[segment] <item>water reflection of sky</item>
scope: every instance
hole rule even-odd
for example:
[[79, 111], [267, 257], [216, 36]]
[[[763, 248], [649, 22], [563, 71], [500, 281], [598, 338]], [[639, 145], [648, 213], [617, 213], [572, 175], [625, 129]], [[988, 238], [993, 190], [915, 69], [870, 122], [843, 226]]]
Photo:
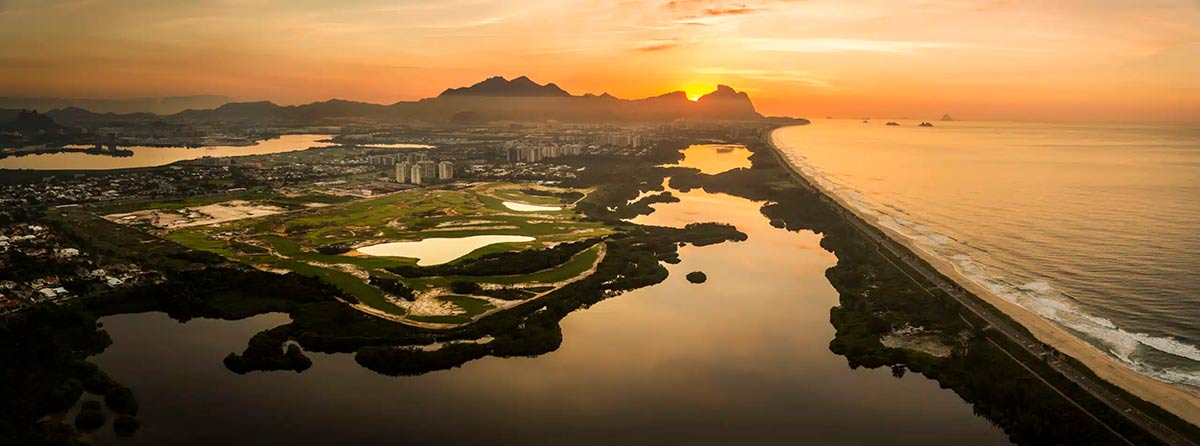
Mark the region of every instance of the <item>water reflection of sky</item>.
[[91, 170], [132, 168], [160, 166], [180, 161], [200, 158], [206, 156], [216, 157], [258, 155], [303, 150], [313, 147], [326, 147], [334, 144], [320, 141], [329, 139], [329, 135], [283, 135], [278, 138], [265, 140], [249, 146], [221, 146], [194, 148], [170, 147], [149, 147], [139, 146], [122, 148], [133, 152], [133, 156], [119, 157], [73, 152], [8, 157], [0, 160], [0, 168], [5, 169], [63, 170]]
[[[657, 212], [638, 221], [675, 226], [695, 221], [720, 221], [734, 224], [749, 235], [748, 241], [681, 249], [682, 264], [667, 266], [671, 275], [660, 285], [635, 290], [571, 314], [563, 322], [563, 343], [557, 351], [533, 358], [485, 358], [454, 369], [408, 378], [385, 377], [357, 366], [352, 355], [311, 354], [315, 366], [305, 373], [277, 372], [237, 376], [223, 369], [219, 360], [230, 351], [241, 351], [252, 334], [280, 322], [269, 315], [243, 322], [196, 321], [180, 327], [159, 314], [115, 316], [104, 320], [116, 343], [95, 360], [117, 379], [133, 387], [142, 403], [143, 431], [133, 438], [139, 444], [209, 444], [213, 442], [295, 444], [432, 442], [451, 444], [1006, 444], [1003, 433], [980, 418], [957, 395], [914, 373], [895, 380], [888, 370], [849, 370], [845, 359], [827, 350], [834, 333], [827, 319], [838, 298], [823, 274], [837, 259], [819, 246], [819, 235], [775, 229], [757, 212], [761, 204], [721, 194], [673, 191], [683, 202], [655, 205]], [[704, 270], [709, 280], [701, 285], [687, 283], [685, 273]]]
[[453, 238], [426, 238], [418, 241], [390, 242], [357, 248], [358, 252], [371, 256], [397, 257], [418, 259], [417, 266], [428, 266], [446, 263], [470, 253], [485, 246], [501, 243], [516, 243], [534, 241], [534, 237], [510, 235], [477, 235]]
[[681, 162], [668, 167], [686, 167], [699, 169], [703, 174], [716, 174], [739, 168], [748, 168], [752, 165], [749, 159], [752, 153], [743, 146], [722, 144], [701, 144], [690, 146], [683, 150], [685, 157]]

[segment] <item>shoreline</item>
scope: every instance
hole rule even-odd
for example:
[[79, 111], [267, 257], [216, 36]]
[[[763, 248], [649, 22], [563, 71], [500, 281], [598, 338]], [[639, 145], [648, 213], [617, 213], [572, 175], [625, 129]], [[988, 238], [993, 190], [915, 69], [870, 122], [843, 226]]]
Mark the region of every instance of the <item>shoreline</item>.
[[776, 127], [765, 133], [763, 141], [783, 167], [796, 179], [802, 180], [805, 186], [819, 192], [843, 211], [853, 215], [860, 221], [884, 235], [892, 242], [906, 250], [931, 266], [935, 272], [973, 295], [994, 309], [1010, 318], [1040, 341], [1075, 359], [1102, 380], [1163, 409], [1194, 425], [1200, 426], [1200, 392], [1158, 380], [1137, 372], [1090, 344], [1072, 335], [1063, 328], [1035, 314], [1029, 310], [1005, 299], [970, 280], [962, 274], [950, 263], [930, 255], [897, 232], [872, 223], [846, 204], [840, 197], [821, 188], [816, 181], [805, 174], [788, 160], [774, 142], [774, 132], [783, 127]]

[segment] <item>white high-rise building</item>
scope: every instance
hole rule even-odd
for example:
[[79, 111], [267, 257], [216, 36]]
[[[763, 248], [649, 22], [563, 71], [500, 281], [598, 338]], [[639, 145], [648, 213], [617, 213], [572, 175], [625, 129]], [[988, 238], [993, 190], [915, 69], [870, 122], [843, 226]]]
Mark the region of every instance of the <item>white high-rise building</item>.
[[422, 160], [415, 164], [421, 169], [421, 177], [424, 182], [431, 182], [437, 179], [437, 165], [433, 161], [427, 160]]
[[443, 161], [438, 164], [438, 180], [449, 180], [453, 179], [454, 174], [453, 163], [447, 161]]
[[423, 184], [424, 179], [422, 175], [422, 170], [421, 165], [417, 164], [410, 167], [410, 172], [409, 181], [413, 184]]
[[412, 165], [407, 162], [403, 162], [396, 164], [395, 169], [396, 181], [400, 183], [406, 183], [410, 182]]
[[386, 155], [372, 155], [368, 157], [368, 163], [371, 165], [390, 165], [394, 164], [396, 160], [394, 156]]

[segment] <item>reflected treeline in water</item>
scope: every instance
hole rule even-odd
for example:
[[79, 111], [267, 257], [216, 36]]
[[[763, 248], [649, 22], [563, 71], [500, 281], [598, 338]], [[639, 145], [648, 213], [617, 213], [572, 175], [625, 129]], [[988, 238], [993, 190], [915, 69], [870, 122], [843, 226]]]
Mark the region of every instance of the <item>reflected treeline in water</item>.
[[108, 146], [104, 149], [74, 146], [60, 147], [50, 147], [40, 150], [15, 152], [9, 157], [0, 156], [0, 169], [69, 170], [122, 169], [161, 166], [181, 161], [197, 159], [205, 156], [226, 157], [268, 154], [304, 150], [313, 147], [329, 147], [335, 143], [324, 141], [331, 135], [294, 134], [256, 141], [252, 144], [240, 146], [164, 147], [142, 146]]
[[[1013, 441], [1024, 444], [1055, 443], [1105, 444], [1122, 442], [1000, 350], [1006, 339], [988, 333], [944, 296], [930, 293], [883, 257], [814, 192], [795, 182], [762, 143], [746, 140], [753, 166], [710, 175], [691, 168], [655, 166], [680, 161], [680, 146], [662, 145], [651, 157], [583, 157], [572, 162], [589, 167], [576, 183], [597, 188], [576, 206], [586, 215], [620, 230], [604, 239], [608, 253], [594, 274], [541, 298], [459, 328], [436, 330], [398, 324], [361, 313], [338, 299], [343, 293], [315, 278], [267, 273], [229, 262], [218, 255], [188, 250], [172, 243], [144, 244], [126, 228], [72, 209], [56, 211], [40, 218], [103, 255], [137, 260], [167, 274], [167, 285], [150, 285], [88, 300], [84, 304], [53, 310], [68, 315], [33, 324], [5, 324], [3, 335], [27, 344], [30, 348], [5, 351], [4, 376], [31, 376], [58, 369], [64, 372], [40, 377], [37, 385], [5, 389], [5, 407], [22, 415], [12, 431], [28, 439], [69, 437], [62, 423], [35, 421], [56, 409], [48, 403], [63, 396], [56, 389], [72, 379], [85, 380], [98, 372], [83, 365], [85, 357], [105, 348], [107, 336], [94, 325], [97, 316], [160, 311], [181, 322], [192, 318], [241, 319], [267, 313], [287, 313], [290, 322], [261, 331], [248, 340], [245, 350], [228, 354], [224, 366], [237, 373], [277, 370], [306, 371], [312, 363], [305, 353], [351, 353], [359, 365], [385, 375], [414, 375], [456, 367], [483, 357], [538, 356], [558, 349], [564, 340], [560, 322], [567, 315], [630, 290], [658, 284], [668, 276], [663, 263], [678, 263], [680, 245], [700, 246], [745, 239], [745, 235], [729, 224], [699, 223], [676, 228], [636, 225], [623, 220], [651, 208], [637, 198], [645, 191], [662, 191], [665, 178], [671, 187], [684, 192], [698, 188], [766, 203], [760, 210], [773, 226], [822, 234], [821, 246], [837, 255], [839, 263], [825, 273], [840, 295], [840, 305], [831, 310], [830, 320], [837, 331], [829, 350], [846, 357], [850, 367], [891, 367], [896, 376], [910, 370], [937, 381], [974, 405], [976, 413], [1003, 428]], [[1125, 437], [1146, 445], [1155, 441], [1120, 416], [1068, 383], [1054, 383]], [[1021, 358], [1047, 380], [1055, 375], [1037, 367], [1035, 358]], [[42, 361], [31, 361], [37, 351], [62, 352]], [[56, 328], [72, 336], [43, 336], [39, 333]]]
[[[976, 413], [1003, 428], [1014, 442], [1021, 444], [1125, 444], [1127, 439], [1138, 444], [1158, 444], [1155, 438], [1065, 378], [997, 333], [984, 329], [987, 324], [964, 309], [947, 294], [900, 267], [900, 259], [890, 259], [846, 221], [822, 195], [797, 183], [763, 144], [751, 143], [753, 167], [714, 175], [676, 175], [669, 184], [678, 189], [702, 188], [708, 192], [719, 192], [766, 202], [761, 211], [775, 226], [795, 230], [810, 230], [823, 235], [821, 246], [836, 254], [839, 262], [825, 273], [839, 293], [841, 305], [831, 310], [830, 321], [837, 331], [829, 350], [846, 358], [850, 367], [891, 367], [898, 377], [910, 370], [937, 381], [974, 405]], [[1149, 404], [1147, 409], [1195, 436], [1196, 428]], [[1041, 379], [1048, 381], [1085, 409], [1063, 398]]]
[[96, 146], [87, 146], [85, 147], [68, 147], [56, 148], [58, 147], [30, 150], [25, 150], [18, 152], [8, 152], [0, 153], [0, 159], [12, 157], [17, 158], [32, 156], [39, 156], [60, 153], [68, 153], [81, 154], [122, 158], [131, 157], [135, 154], [133, 150], [117, 148], [115, 147], [104, 148]]
[[[231, 353], [224, 361], [227, 368], [238, 373], [278, 370], [305, 371], [312, 363], [302, 352], [353, 353], [360, 365], [386, 375], [415, 375], [454, 367], [478, 358], [540, 355], [555, 350], [563, 340], [558, 322], [569, 313], [625, 291], [659, 283], [668, 275], [661, 262], [677, 262], [679, 247], [689, 244], [699, 246], [746, 238], [731, 225], [697, 224], [680, 229], [628, 225], [613, 216], [596, 217], [621, 227], [621, 233], [606, 237], [607, 255], [594, 274], [538, 299], [453, 330], [435, 330], [399, 324], [359, 312], [342, 301], [344, 293], [316, 278], [290, 274], [282, 276], [229, 262], [217, 254], [189, 250], [173, 243], [146, 244], [131, 230], [73, 208], [30, 217], [59, 228], [69, 237], [97, 254], [136, 262], [167, 274], [165, 285], [150, 284], [86, 299], [80, 304], [17, 315], [4, 325], [4, 337], [31, 348], [7, 350], [3, 374], [21, 377], [38, 376], [36, 384], [18, 388], [5, 385], [6, 402], [33, 401], [37, 404], [13, 404], [10, 412], [25, 415], [5, 418], [13, 423], [9, 436], [32, 442], [36, 439], [64, 440], [72, 437], [67, 426], [58, 422], [36, 423], [41, 417], [67, 408], [53, 401], [77, 400], [83, 391], [75, 392], [73, 382], [94, 380], [98, 372], [83, 360], [107, 346], [107, 336], [96, 328], [95, 318], [119, 314], [160, 311], [179, 321], [200, 318], [235, 320], [267, 313], [287, 313], [292, 322], [257, 333], [241, 353]], [[625, 206], [620, 194], [598, 194], [586, 205], [609, 210]], [[39, 352], [48, 352], [45, 360], [32, 360]], [[455, 342], [491, 338], [487, 343]], [[30, 379], [10, 379], [5, 383], [23, 383]], [[655, 169], [649, 162], [641, 166], [647, 172]]]

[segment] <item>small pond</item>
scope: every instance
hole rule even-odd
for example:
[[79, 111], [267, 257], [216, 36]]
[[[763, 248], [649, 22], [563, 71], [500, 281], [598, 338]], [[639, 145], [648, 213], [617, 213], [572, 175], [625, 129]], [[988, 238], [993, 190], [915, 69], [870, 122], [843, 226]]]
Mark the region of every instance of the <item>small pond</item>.
[[482, 247], [499, 243], [506, 243], [527, 242], [535, 240], [533, 237], [509, 235], [478, 235], [473, 236], [454, 238], [427, 238], [419, 241], [397, 242], [392, 242], [373, 245], [360, 248], [356, 251], [369, 255], [378, 256], [417, 258], [417, 266], [426, 266], [442, 264], [452, 261]]

